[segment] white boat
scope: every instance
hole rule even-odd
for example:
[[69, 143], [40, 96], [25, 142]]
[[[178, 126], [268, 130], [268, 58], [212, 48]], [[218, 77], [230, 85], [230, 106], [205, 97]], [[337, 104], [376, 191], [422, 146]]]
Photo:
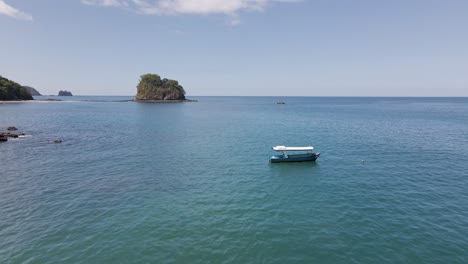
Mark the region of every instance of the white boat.
[[[315, 161], [320, 155], [320, 153], [316, 153], [312, 152], [314, 148], [312, 146], [296, 147], [276, 146], [271, 148], [274, 150], [283, 153], [279, 155], [275, 155], [270, 158], [270, 162], [274, 163], [285, 162], [296, 162], [311, 161]], [[303, 153], [295, 154], [288, 154], [288, 152], [296, 152], [298, 151]]]

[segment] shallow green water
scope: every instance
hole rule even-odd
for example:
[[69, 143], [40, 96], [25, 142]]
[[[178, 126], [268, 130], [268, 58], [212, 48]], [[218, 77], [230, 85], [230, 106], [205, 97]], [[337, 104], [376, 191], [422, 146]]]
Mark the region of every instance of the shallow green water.
[[[0, 105], [0, 129], [13, 125], [30, 136], [0, 144], [0, 263], [468, 263], [468, 98], [424, 98], [198, 97], [199, 103], [167, 104], [149, 104], [106, 102], [65, 102]], [[272, 145], [312, 145], [322, 154], [316, 163], [268, 164]], [[61, 138], [63, 144], [46, 144], [47, 140]], [[84, 98], [110, 101], [116, 98]], [[276, 105], [275, 101], [285, 101], [286, 105]]]

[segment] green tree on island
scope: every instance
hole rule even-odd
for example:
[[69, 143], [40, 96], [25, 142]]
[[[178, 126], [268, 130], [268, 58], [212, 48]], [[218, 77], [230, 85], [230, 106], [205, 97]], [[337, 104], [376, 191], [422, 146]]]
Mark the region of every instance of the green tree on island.
[[34, 100], [30, 92], [19, 84], [13, 81], [7, 79], [1, 76], [0, 77], [0, 101], [19, 100]]
[[137, 87], [137, 91], [136, 100], [185, 100], [185, 91], [183, 87], [175, 80], [165, 79], [167, 78], [161, 79], [160, 75], [154, 74], [146, 74], [141, 76], [140, 81]]

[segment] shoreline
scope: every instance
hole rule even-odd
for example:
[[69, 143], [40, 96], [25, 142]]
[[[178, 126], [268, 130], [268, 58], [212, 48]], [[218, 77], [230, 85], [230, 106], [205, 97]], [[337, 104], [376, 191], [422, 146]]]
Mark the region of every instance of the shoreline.
[[37, 99], [33, 100], [20, 100], [4, 101], [0, 101], [0, 104], [11, 104], [28, 103], [33, 103], [38, 102], [36, 103], [54, 102], [61, 102], [64, 100], [56, 99]]
[[148, 103], [174, 103], [193, 102], [198, 102], [198, 100], [193, 100], [189, 99], [183, 100], [137, 100], [133, 99], [127, 100], [115, 100], [111, 101], [99, 100], [73, 100], [51, 99], [36, 99], [34, 100], [24, 100], [4, 101], [0, 101], [0, 104], [11, 104], [32, 103], [39, 103], [60, 102], [104, 102], [108, 103], [115, 102], [127, 102]]

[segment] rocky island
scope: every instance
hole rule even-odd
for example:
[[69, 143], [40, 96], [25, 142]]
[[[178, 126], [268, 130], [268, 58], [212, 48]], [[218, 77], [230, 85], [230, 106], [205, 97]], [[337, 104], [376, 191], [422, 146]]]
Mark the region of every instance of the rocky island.
[[142, 75], [139, 83], [137, 87], [137, 93], [135, 99], [138, 102], [180, 102], [195, 101], [193, 100], [187, 100], [185, 97], [185, 91], [183, 87], [175, 80], [165, 79], [167, 78], [161, 79], [160, 75], [154, 74], [146, 74]]
[[63, 90], [65, 91], [60, 90], [62, 91], [59, 91], [58, 96], [73, 96], [71, 92], [69, 91]]
[[15, 101], [30, 100], [34, 100], [30, 92], [25, 88], [19, 84], [15, 82], [0, 76], [0, 101]]

